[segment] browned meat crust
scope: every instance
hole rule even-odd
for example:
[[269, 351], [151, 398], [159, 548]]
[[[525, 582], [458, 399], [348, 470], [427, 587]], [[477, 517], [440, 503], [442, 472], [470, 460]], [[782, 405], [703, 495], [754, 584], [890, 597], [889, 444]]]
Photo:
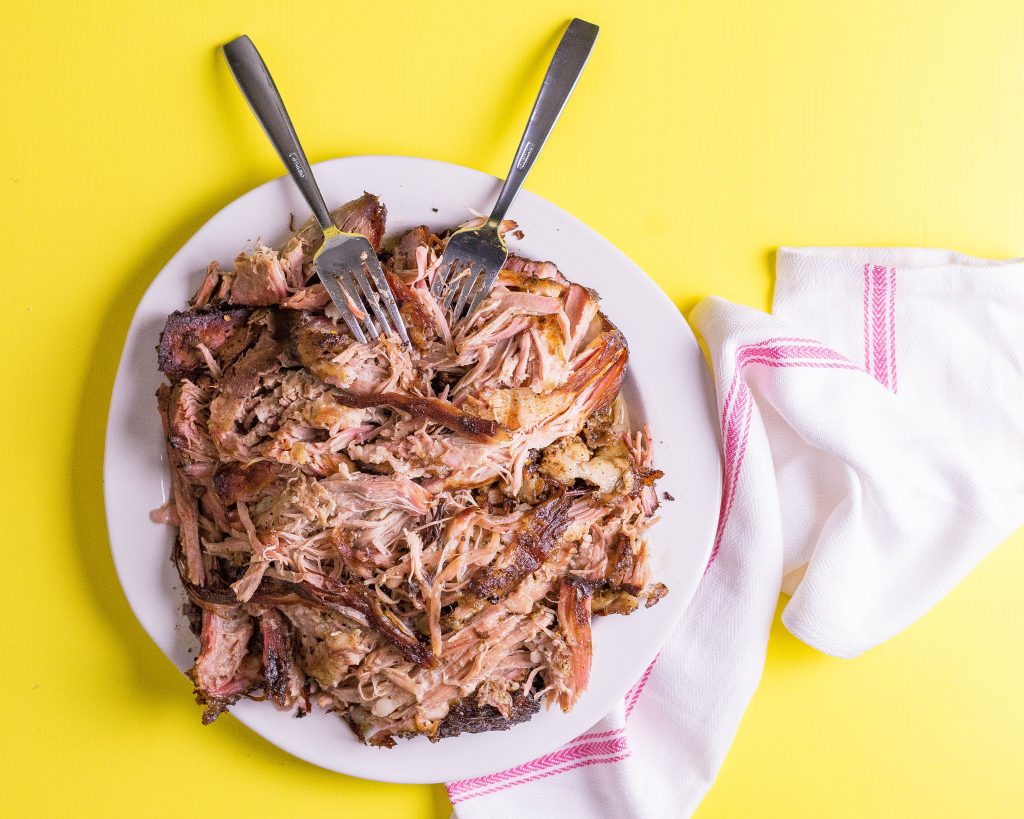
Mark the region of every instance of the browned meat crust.
[[375, 251], [379, 251], [383, 241], [387, 216], [387, 211], [384, 205], [375, 195], [365, 192], [362, 196], [340, 207], [332, 212], [332, 216], [339, 229], [344, 232], [362, 233], [368, 238]]
[[246, 465], [235, 462], [224, 464], [218, 467], [213, 477], [213, 488], [224, 504], [233, 505], [239, 502], [250, 502], [258, 499], [279, 475], [281, 471], [274, 463], [267, 461], [258, 461], [252, 464]]
[[416, 298], [411, 288], [405, 284], [401, 277], [387, 270], [386, 276], [407, 329], [412, 344], [419, 350], [429, 350], [430, 341], [437, 333], [437, 328], [432, 317], [427, 311], [420, 300]]
[[438, 727], [434, 740], [457, 736], [462, 733], [479, 733], [489, 731], [505, 731], [517, 724], [528, 721], [540, 708], [540, 701], [529, 694], [519, 691], [512, 698], [512, 709], [509, 716], [505, 716], [493, 705], [481, 705], [474, 700], [460, 700], [453, 705], [445, 718]]
[[[365, 193], [360, 197], [347, 203], [332, 211], [332, 218], [338, 229], [344, 232], [360, 233], [366, 236], [375, 250], [379, 251], [384, 237], [387, 214], [386, 208], [377, 197], [369, 193]], [[310, 219], [298, 232], [297, 236], [302, 243], [307, 255], [311, 257], [323, 242], [323, 232], [314, 220]]]
[[527, 576], [536, 571], [548, 556], [570, 523], [569, 510], [574, 500], [571, 495], [563, 493], [550, 498], [529, 510], [520, 521], [511, 543], [496, 563], [500, 565], [484, 567], [470, 582], [470, 592], [494, 602], [507, 595]]
[[[321, 588], [308, 583], [295, 583], [266, 577], [249, 601], [254, 604], [278, 606], [301, 603], [346, 617], [354, 613], [366, 618], [410, 660], [419, 664], [432, 665], [435, 660], [428, 646], [421, 642], [407, 624], [389, 612], [385, 612], [379, 602], [360, 584], [343, 584], [321, 576], [318, 581], [324, 584]], [[216, 590], [190, 584], [183, 578], [187, 593], [200, 607], [215, 612], [223, 612], [238, 603], [231, 590]]]
[[459, 410], [450, 402], [439, 399], [391, 392], [361, 394], [342, 389], [338, 391], [346, 404], [353, 407], [366, 408], [385, 406], [390, 406], [404, 411], [415, 417], [426, 418], [437, 422], [453, 432], [459, 433], [472, 440], [488, 443], [493, 443], [502, 439], [505, 428], [495, 420], [488, 420]]
[[[282, 614], [277, 609], [269, 609], [259, 616], [260, 631], [262, 643], [262, 665], [267, 695], [279, 708], [288, 709], [292, 707], [303, 693], [304, 676], [296, 665], [291, 630]], [[308, 703], [303, 711], [308, 711]]]
[[245, 323], [251, 311], [244, 307], [222, 308], [215, 307], [186, 311], [175, 311], [169, 317], [157, 347], [159, 368], [171, 382], [184, 378], [195, 378], [205, 370], [204, 357], [198, 345], [202, 344], [215, 355], [221, 350]]

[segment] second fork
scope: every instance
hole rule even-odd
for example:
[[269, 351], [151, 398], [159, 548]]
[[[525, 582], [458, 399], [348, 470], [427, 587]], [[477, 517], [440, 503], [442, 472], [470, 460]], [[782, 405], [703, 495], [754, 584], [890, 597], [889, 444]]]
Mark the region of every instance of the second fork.
[[516, 197], [585, 67], [599, 31], [595, 25], [574, 17], [566, 29], [552, 58], [510, 170], [487, 221], [479, 227], [460, 229], [451, 236], [443, 252], [440, 266], [432, 284], [432, 293], [452, 310], [454, 320], [473, 313], [491, 289], [509, 254], [500, 227], [507, 211]]

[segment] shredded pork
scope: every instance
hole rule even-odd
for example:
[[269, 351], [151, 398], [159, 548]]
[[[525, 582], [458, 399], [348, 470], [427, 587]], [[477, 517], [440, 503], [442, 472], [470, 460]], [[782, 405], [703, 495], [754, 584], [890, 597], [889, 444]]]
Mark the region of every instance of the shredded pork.
[[[418, 226], [381, 257], [413, 342], [409, 349], [384, 339], [370, 346], [355, 343], [312, 274], [312, 259], [323, 234], [310, 222], [276, 250], [261, 244], [237, 257], [230, 272], [212, 262], [188, 309], [170, 315], [157, 352], [166, 381], [157, 394], [172, 475], [170, 500], [153, 519], [179, 528], [173, 558], [189, 596], [188, 611], [201, 645], [190, 675], [207, 723], [243, 696], [266, 700], [302, 716], [315, 705], [339, 714], [365, 743], [391, 747], [397, 737], [424, 734], [434, 740], [468, 731], [503, 729], [530, 717], [542, 702], [569, 710], [587, 686], [592, 659], [591, 616], [631, 611], [657, 602], [668, 590], [649, 579], [646, 537], [658, 505], [649, 431], [632, 428], [619, 392], [628, 356], [625, 338], [600, 312], [597, 294], [566, 279], [554, 264], [510, 256], [492, 292], [473, 316], [456, 324], [430, 293], [447, 237]], [[383, 239], [387, 211], [375, 196], [366, 194], [333, 212], [340, 228], [364, 233], [378, 249]]]

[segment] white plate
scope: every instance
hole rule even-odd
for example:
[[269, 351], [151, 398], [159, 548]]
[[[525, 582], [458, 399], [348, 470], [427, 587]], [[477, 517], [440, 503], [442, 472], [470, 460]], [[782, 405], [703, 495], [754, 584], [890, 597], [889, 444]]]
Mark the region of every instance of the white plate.
[[[522, 763], [553, 749], [586, 730], [612, 708], [648, 667], [692, 596], [708, 558], [720, 500], [720, 459], [706, 367], [691, 331], [672, 302], [635, 264], [580, 221], [539, 197], [523, 191], [510, 212], [527, 234], [511, 248], [528, 257], [554, 260], [569, 279], [597, 289], [608, 317], [623, 330], [631, 349], [625, 389], [634, 414], [650, 423], [655, 441], [655, 464], [667, 473], [658, 486], [677, 500], [662, 504], [661, 520], [651, 531], [650, 548], [653, 576], [667, 583], [671, 593], [656, 606], [630, 615], [599, 618], [594, 627], [594, 661], [589, 687], [570, 714], [542, 710], [529, 721], [506, 732], [462, 735], [433, 744], [420, 737], [388, 750], [363, 746], [337, 717], [317, 712], [300, 721], [264, 703], [239, 702], [231, 713], [276, 746], [314, 764], [354, 776], [394, 782], [429, 783], [483, 775]], [[169, 481], [154, 394], [161, 380], [154, 350], [168, 313], [182, 308], [196, 288], [207, 263], [215, 258], [228, 268], [236, 252], [260, 238], [272, 243], [284, 237], [291, 212], [300, 224], [309, 212], [289, 179], [270, 181], [231, 203], [204, 225], [166, 265], [144, 294], [130, 327], [114, 386], [107, 429], [104, 476], [107, 517], [114, 562], [128, 601], [144, 628], [179, 669], [189, 668], [196, 643], [180, 615], [184, 595], [170, 560], [172, 529], [149, 521], [149, 512], [167, 499]], [[314, 169], [330, 208], [369, 190], [388, 206], [388, 238], [419, 224], [441, 229], [466, 220], [469, 207], [486, 211], [496, 196], [500, 181], [480, 172], [435, 161], [398, 157], [355, 157], [322, 162]]]

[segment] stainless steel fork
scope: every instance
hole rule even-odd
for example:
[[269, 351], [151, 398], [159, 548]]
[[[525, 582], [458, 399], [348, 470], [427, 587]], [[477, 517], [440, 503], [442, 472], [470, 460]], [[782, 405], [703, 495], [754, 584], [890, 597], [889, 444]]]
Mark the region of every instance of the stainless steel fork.
[[515, 199], [581, 74], [597, 38], [599, 27], [574, 17], [566, 30], [552, 58], [510, 170], [487, 221], [479, 227], [458, 229], [448, 240], [431, 291], [446, 306], [452, 309], [453, 319], [472, 314], [490, 291], [509, 253], [499, 228], [509, 208]]
[[314, 268], [353, 336], [361, 343], [377, 339], [383, 334], [397, 334], [406, 345], [409, 341], [406, 328], [376, 254], [368, 239], [361, 234], [341, 232], [334, 224], [282, 100], [265, 64], [251, 40], [244, 35], [223, 46], [226, 59], [233, 75], [254, 114], [281, 158], [324, 233], [324, 241], [314, 258]]

